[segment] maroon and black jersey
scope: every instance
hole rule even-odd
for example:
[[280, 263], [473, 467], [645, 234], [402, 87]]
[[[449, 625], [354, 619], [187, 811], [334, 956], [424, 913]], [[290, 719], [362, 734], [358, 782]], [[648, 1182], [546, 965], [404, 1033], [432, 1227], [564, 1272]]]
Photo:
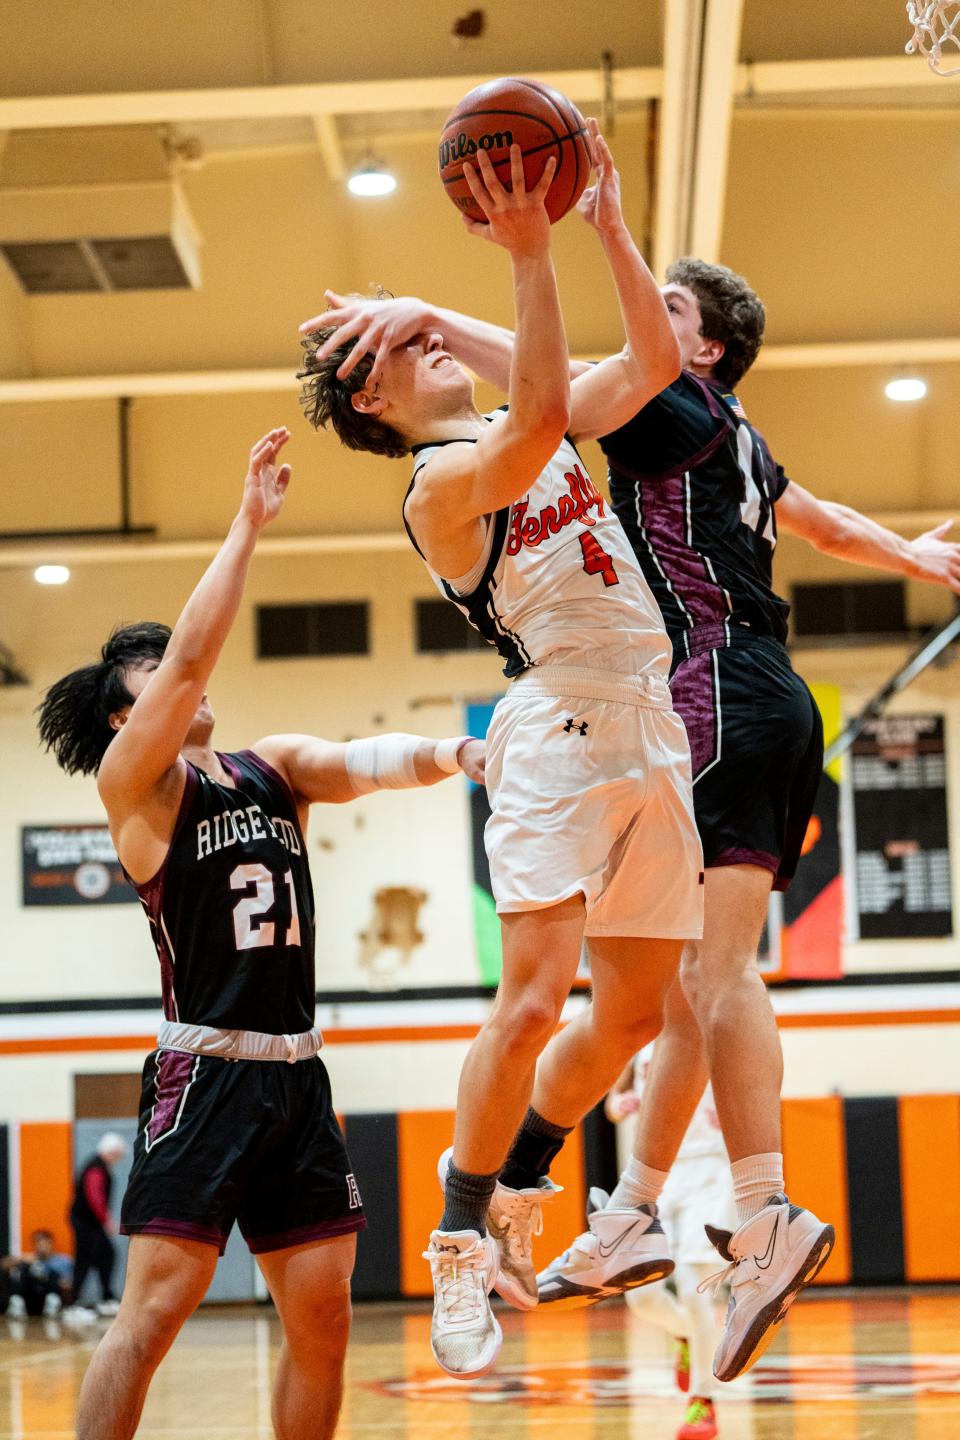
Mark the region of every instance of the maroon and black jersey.
[[185, 788], [166, 862], [149, 882], [134, 887], [148, 916], [161, 967], [164, 1015], [170, 1020], [273, 1034], [300, 1033], [313, 1027], [315, 1006], [314, 905], [306, 848], [292, 792], [275, 770], [250, 750], [218, 756], [236, 788], [218, 784], [188, 762]]
[[776, 541], [775, 503], [790, 482], [774, 461], [761, 435], [749, 424], [737, 397], [686, 372], [622, 427], [599, 441], [608, 459], [611, 499], [658, 603], [674, 648], [674, 662], [679, 663], [696, 649], [729, 645], [731, 629], [739, 627], [784, 643], [790, 606], [772, 590], [772, 554]]

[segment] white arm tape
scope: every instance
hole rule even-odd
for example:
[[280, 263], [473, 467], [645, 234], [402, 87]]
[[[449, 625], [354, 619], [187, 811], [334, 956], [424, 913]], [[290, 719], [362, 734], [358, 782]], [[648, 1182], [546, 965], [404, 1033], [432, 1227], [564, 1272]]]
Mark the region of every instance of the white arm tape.
[[362, 795], [381, 789], [402, 789], [419, 785], [414, 763], [416, 752], [422, 742], [421, 737], [400, 733], [391, 733], [383, 735], [353, 740], [347, 743], [345, 760], [348, 777], [355, 794]]
[[441, 740], [437, 742], [434, 758], [434, 762], [440, 770], [447, 774], [456, 774], [460, 769], [459, 757], [463, 747], [474, 737], [466, 736], [462, 736]]

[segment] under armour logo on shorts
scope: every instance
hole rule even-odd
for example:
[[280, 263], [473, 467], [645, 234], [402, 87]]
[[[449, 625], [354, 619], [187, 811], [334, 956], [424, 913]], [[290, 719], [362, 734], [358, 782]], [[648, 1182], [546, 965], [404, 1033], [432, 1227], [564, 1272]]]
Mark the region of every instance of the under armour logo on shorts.
[[345, 1175], [348, 1191], [348, 1209], [354, 1209], [361, 1208], [362, 1204], [360, 1193], [354, 1175], [352, 1173]]
[[582, 736], [586, 735], [588, 727], [588, 722], [584, 721], [579, 723], [575, 722], [573, 718], [568, 718], [563, 727], [564, 731], [569, 734], [576, 730]]

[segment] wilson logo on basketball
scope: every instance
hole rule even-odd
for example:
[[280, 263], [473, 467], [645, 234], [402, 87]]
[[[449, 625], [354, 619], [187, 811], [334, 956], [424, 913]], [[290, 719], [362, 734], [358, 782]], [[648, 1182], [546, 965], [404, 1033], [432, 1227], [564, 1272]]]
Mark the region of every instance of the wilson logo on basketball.
[[[561, 496], [556, 504], [547, 505], [536, 514], [529, 514], [529, 501], [518, 502], [512, 509], [506, 553], [511, 556], [517, 555], [523, 546], [537, 547], [550, 536], [558, 533], [567, 526], [577, 521], [592, 527], [605, 513], [603, 497], [578, 464], [573, 470], [564, 474], [570, 493]], [[596, 510], [596, 517], [589, 513]]]
[[462, 132], [451, 138], [442, 139], [439, 146], [439, 166], [441, 171], [450, 164], [473, 156], [480, 150], [487, 151], [500, 148], [509, 148], [513, 143], [513, 134], [509, 129], [492, 133], [484, 133], [474, 138]]

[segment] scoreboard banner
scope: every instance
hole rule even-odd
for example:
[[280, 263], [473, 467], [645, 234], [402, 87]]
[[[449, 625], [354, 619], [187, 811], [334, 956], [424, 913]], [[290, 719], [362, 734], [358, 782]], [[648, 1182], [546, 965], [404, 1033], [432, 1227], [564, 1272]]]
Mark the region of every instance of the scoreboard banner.
[[22, 902], [24, 906], [48, 906], [138, 903], [136, 893], [124, 878], [107, 826], [102, 824], [72, 824], [21, 827], [22, 879]]
[[953, 909], [946, 787], [946, 761], [943, 716], [894, 714], [868, 721], [852, 748], [851, 777], [856, 854], [855, 875], [857, 921], [861, 939], [946, 937], [953, 933]]

